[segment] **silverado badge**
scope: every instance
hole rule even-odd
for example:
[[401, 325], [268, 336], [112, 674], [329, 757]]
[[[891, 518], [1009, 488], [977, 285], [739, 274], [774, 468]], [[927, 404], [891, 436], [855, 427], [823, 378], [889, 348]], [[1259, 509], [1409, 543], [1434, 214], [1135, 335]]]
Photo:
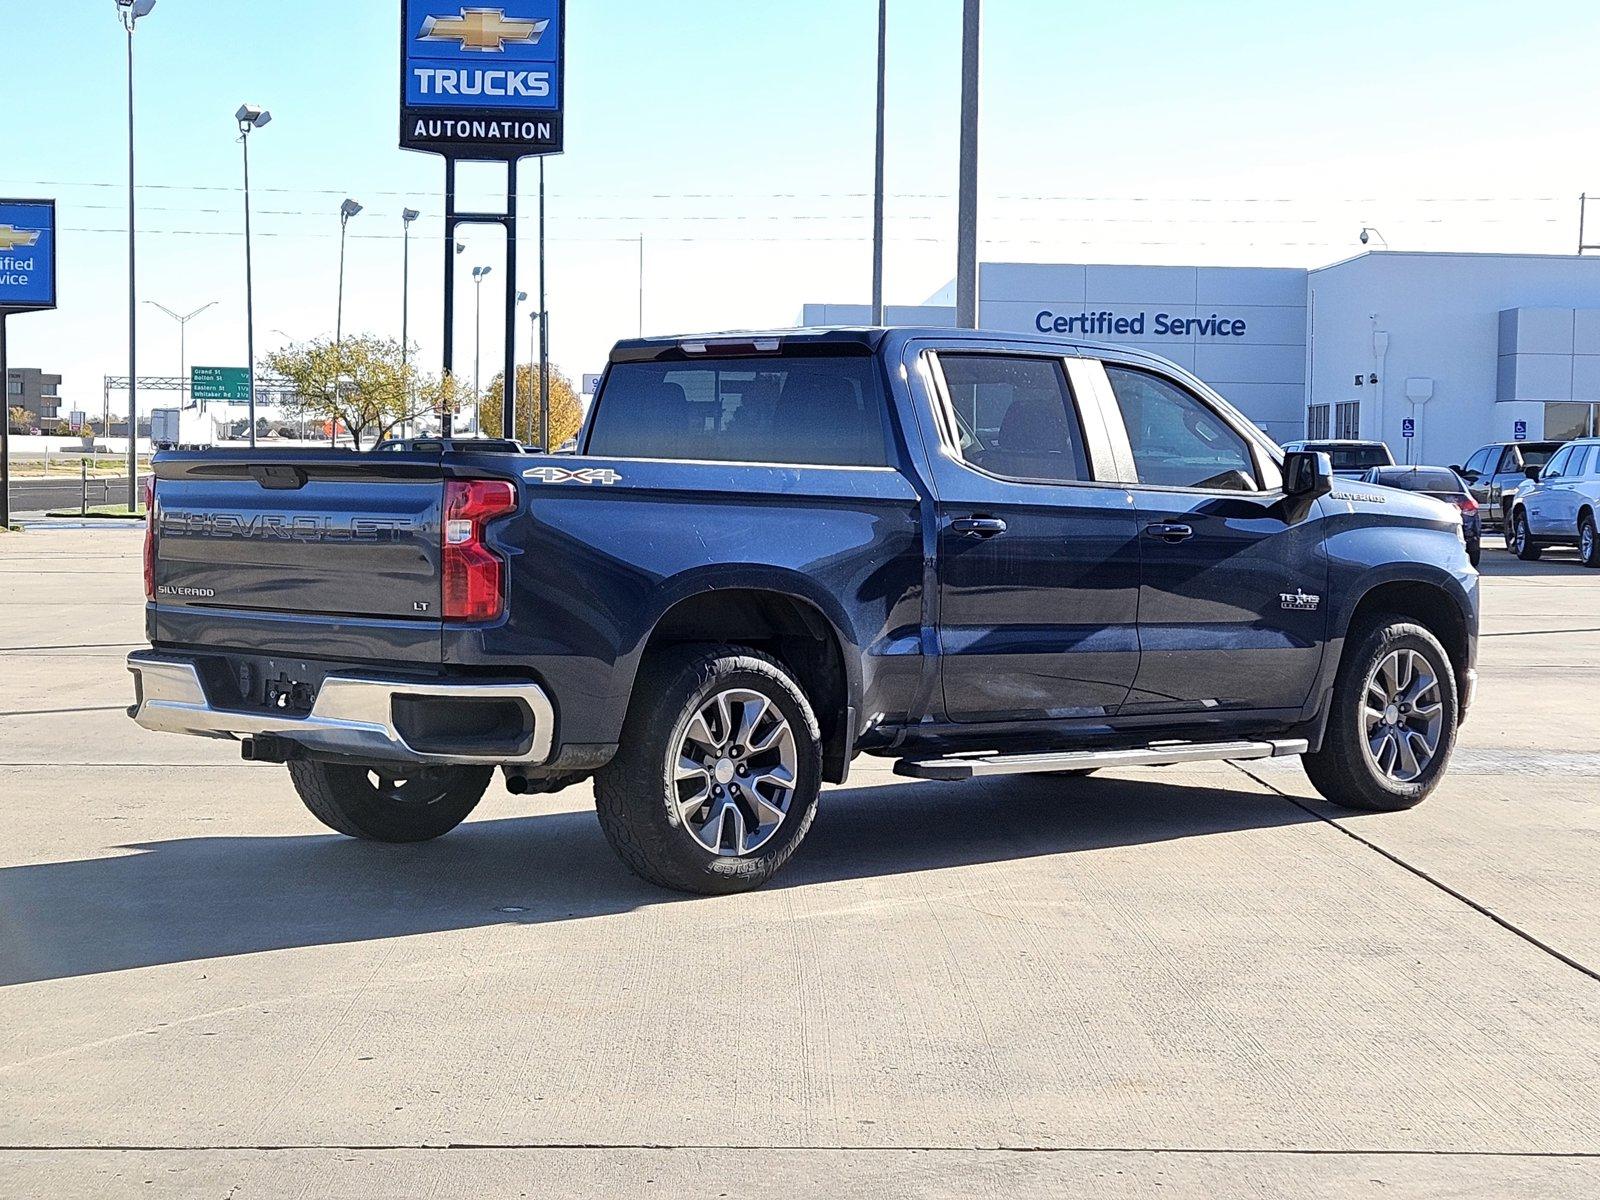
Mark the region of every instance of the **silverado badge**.
[[1306, 593], [1298, 588], [1294, 593], [1280, 593], [1281, 609], [1296, 611], [1318, 611], [1321, 599], [1320, 595]]

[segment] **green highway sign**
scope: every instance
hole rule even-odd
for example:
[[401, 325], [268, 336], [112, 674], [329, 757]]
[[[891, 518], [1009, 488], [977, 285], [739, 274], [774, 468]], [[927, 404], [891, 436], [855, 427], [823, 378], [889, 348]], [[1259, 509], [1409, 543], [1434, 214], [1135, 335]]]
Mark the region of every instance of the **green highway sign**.
[[244, 367], [214, 367], [196, 366], [191, 368], [191, 396], [196, 399], [246, 403], [249, 399], [249, 370]]

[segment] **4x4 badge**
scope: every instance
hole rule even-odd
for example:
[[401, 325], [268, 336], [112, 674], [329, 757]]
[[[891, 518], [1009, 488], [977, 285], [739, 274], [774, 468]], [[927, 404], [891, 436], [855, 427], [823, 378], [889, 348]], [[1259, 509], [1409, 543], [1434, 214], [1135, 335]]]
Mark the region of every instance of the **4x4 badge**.
[[549, 484], [572, 483], [610, 485], [620, 482], [622, 476], [617, 472], [608, 468], [587, 468], [573, 469], [551, 466], [543, 466], [529, 469], [523, 472], [524, 477]]
[[1316, 611], [1319, 607], [1321, 599], [1320, 595], [1308, 594], [1298, 589], [1292, 593], [1280, 593], [1281, 607], [1286, 610], [1297, 611]]

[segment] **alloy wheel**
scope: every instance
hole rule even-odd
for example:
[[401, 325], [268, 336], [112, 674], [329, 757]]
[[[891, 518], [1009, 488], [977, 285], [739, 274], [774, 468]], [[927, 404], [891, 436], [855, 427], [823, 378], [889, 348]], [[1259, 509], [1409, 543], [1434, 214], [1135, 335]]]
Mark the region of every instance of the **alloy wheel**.
[[1437, 755], [1445, 726], [1443, 691], [1433, 665], [1419, 651], [1403, 648], [1388, 652], [1368, 675], [1364, 692], [1364, 716], [1368, 753], [1377, 770], [1396, 783], [1412, 783], [1422, 776]]
[[724, 857], [751, 854], [771, 840], [787, 818], [797, 781], [798, 753], [795, 736], [788, 720], [770, 698], [749, 688], [730, 688], [715, 693], [690, 713], [675, 741], [671, 797], [682, 827], [702, 849]]

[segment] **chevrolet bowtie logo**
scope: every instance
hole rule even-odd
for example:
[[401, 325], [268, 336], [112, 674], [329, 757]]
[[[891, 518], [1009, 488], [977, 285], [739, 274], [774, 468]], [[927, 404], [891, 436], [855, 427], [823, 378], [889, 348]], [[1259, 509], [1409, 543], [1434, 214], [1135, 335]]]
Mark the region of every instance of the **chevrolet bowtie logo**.
[[0, 252], [25, 247], [33, 247], [39, 239], [41, 231], [20, 229], [10, 225], [0, 224]]
[[462, 50], [489, 53], [503, 52], [507, 43], [537, 44], [550, 21], [546, 20], [507, 18], [504, 9], [484, 8], [463, 8], [458, 17], [427, 17], [423, 25], [420, 40], [455, 40]]

